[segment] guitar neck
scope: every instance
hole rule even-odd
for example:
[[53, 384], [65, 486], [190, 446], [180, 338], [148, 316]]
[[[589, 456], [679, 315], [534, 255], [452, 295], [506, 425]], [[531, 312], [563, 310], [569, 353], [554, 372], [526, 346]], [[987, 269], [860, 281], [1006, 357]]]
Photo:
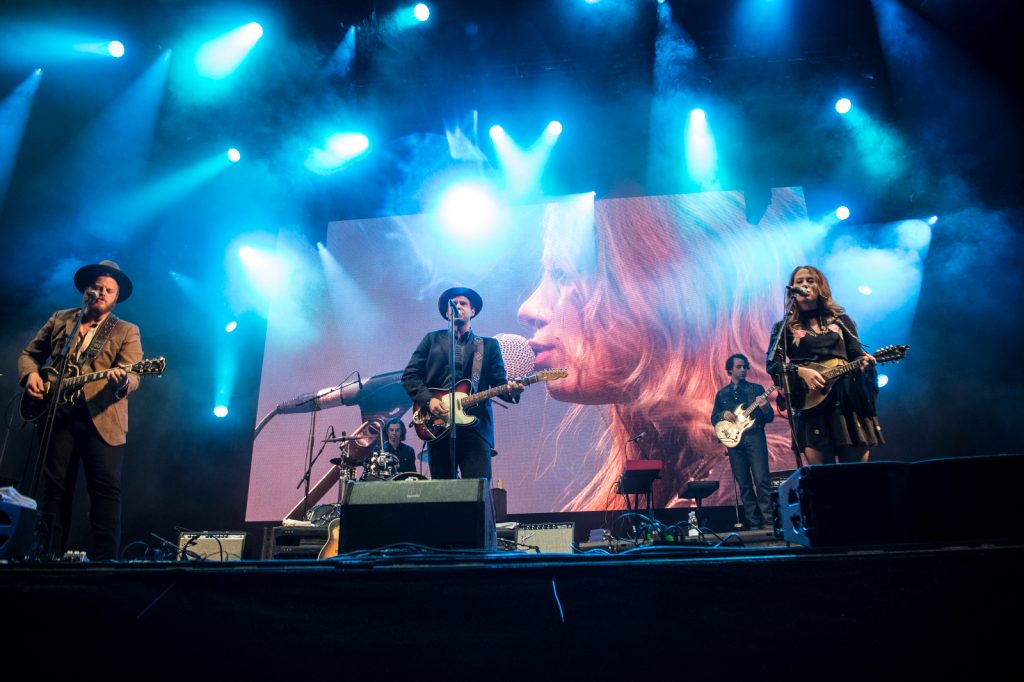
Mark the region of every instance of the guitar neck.
[[760, 407], [766, 403], [770, 395], [776, 390], [777, 386], [773, 386], [763, 393], [754, 400], [749, 407], [745, 408], [742, 412], [743, 418], [747, 417], [754, 412], [754, 410]]
[[96, 372], [77, 376], [65, 380], [64, 385], [69, 388], [81, 386], [92, 381], [100, 380], [106, 378], [113, 369], [128, 369], [130, 365], [125, 366], [119, 366]]
[[822, 375], [827, 381], [839, 377], [860, 367], [860, 360], [858, 359], [830, 369], [822, 373]]
[[[469, 408], [474, 406], [493, 397], [505, 394], [512, 389], [506, 384], [467, 396], [459, 401], [463, 408]], [[537, 382], [539, 377], [526, 377], [518, 381], [525, 386]]]

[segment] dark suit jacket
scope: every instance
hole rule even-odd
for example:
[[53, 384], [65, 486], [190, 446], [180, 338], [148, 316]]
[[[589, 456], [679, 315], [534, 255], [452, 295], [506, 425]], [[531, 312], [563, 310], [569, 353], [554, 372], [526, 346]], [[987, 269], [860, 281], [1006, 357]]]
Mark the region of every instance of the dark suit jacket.
[[[138, 387], [140, 379], [137, 375], [129, 374], [127, 391], [121, 396], [116, 395], [114, 388], [105, 379], [86, 383], [83, 390], [92, 420], [98, 432], [105, 442], [113, 446], [125, 444], [128, 427], [128, 407], [126, 397]], [[79, 313], [79, 307], [55, 312], [23, 350], [18, 360], [19, 381], [23, 386], [30, 372], [39, 370], [54, 354], [62, 351]], [[101, 351], [91, 362], [86, 362], [81, 368], [82, 374], [105, 370], [120, 364], [135, 364], [143, 359], [139, 328], [134, 324], [118, 319]]]
[[[449, 388], [451, 370], [448, 363], [449, 341], [447, 330], [437, 330], [425, 335], [413, 353], [402, 377], [403, 386], [413, 402], [419, 405], [427, 404], [432, 396], [430, 389], [442, 389]], [[489, 337], [482, 337], [484, 344], [484, 352], [478, 391], [504, 384], [508, 381], [498, 341]], [[492, 407], [489, 400], [468, 412], [479, 419], [472, 427], [493, 448], [494, 444]], [[475, 335], [471, 332], [462, 374], [456, 381], [472, 378], [472, 361]], [[509, 398], [507, 402], [518, 402], [518, 397], [514, 399]]]

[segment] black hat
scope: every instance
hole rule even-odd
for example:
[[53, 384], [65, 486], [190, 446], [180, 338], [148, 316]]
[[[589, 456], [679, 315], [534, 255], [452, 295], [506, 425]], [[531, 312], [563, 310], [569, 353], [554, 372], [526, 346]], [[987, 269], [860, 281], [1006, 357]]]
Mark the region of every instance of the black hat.
[[96, 264], [92, 264], [81, 267], [74, 275], [74, 283], [79, 291], [83, 292], [94, 283], [97, 277], [105, 275], [114, 279], [118, 284], [119, 289], [118, 302], [123, 302], [129, 298], [133, 290], [132, 281], [120, 269], [117, 263], [109, 260], [103, 260]]
[[465, 287], [452, 287], [443, 292], [438, 300], [438, 309], [441, 315], [447, 319], [446, 312], [451, 299], [458, 296], [464, 296], [469, 299], [471, 305], [475, 312], [474, 317], [482, 311], [483, 302], [481, 297], [475, 290]]

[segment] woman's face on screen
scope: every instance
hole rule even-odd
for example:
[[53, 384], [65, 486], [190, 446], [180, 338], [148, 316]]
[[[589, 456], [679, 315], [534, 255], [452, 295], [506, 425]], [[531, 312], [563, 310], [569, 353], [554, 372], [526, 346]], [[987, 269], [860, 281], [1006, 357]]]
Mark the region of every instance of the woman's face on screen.
[[547, 384], [550, 395], [559, 401], [583, 404], [603, 404], [617, 402], [601, 377], [602, 348], [586, 332], [584, 320], [584, 309], [587, 299], [587, 291], [594, 276], [594, 231], [591, 223], [565, 226], [547, 231], [544, 256], [544, 271], [538, 286], [520, 307], [518, 312], [519, 320], [533, 331], [529, 344], [536, 354], [536, 369], [567, 369], [568, 377]]

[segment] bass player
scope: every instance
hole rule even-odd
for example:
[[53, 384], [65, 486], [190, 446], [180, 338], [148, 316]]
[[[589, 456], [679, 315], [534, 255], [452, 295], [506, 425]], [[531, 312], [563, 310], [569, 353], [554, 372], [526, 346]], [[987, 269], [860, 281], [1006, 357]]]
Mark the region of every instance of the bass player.
[[[752, 410], [746, 419], [750, 421], [737, 445], [726, 448], [733, 475], [737, 483], [747, 522], [753, 529], [769, 528], [773, 525], [770, 500], [769, 456], [764, 426], [774, 420], [774, 411], [769, 400], [764, 400], [761, 406]], [[712, 424], [717, 425], [723, 421], [735, 423], [739, 420], [738, 413], [743, 408], [749, 408], [766, 390], [760, 385], [745, 380], [750, 367], [747, 356], [738, 353], [730, 356], [726, 361], [725, 368], [731, 381], [716, 393], [711, 419]]]

